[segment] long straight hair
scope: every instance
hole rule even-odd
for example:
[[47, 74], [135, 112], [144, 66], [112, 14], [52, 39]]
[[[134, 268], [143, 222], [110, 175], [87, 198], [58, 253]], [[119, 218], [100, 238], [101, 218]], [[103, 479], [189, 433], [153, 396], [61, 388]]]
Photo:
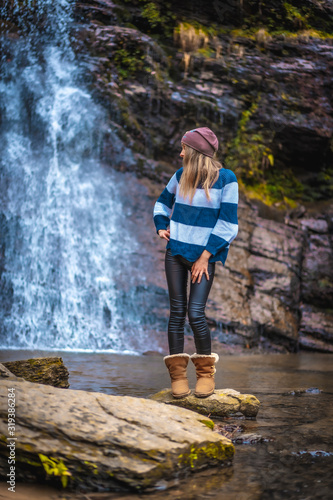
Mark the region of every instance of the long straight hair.
[[184, 144], [185, 150], [183, 161], [183, 172], [180, 181], [180, 195], [186, 199], [187, 195], [192, 203], [195, 192], [200, 184], [204, 190], [208, 200], [211, 200], [209, 190], [217, 180], [219, 176], [219, 170], [223, 168], [221, 163], [214, 158], [211, 158], [201, 153]]

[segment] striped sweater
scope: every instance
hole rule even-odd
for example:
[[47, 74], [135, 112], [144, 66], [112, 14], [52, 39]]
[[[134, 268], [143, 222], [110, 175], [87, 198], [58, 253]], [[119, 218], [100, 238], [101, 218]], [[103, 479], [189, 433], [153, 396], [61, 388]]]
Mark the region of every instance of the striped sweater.
[[210, 262], [220, 261], [224, 264], [227, 257], [229, 246], [238, 233], [238, 220], [237, 216], [238, 198], [238, 185], [236, 176], [231, 170], [222, 168], [219, 173], [219, 177], [210, 190], [210, 200], [207, 199], [204, 189], [199, 187], [196, 191], [191, 204], [188, 197], [184, 198], [179, 193], [179, 182], [183, 171], [181, 167], [172, 177], [155, 204], [154, 211], [154, 221], [157, 233], [160, 229], [167, 229], [170, 224], [170, 240], [167, 245], [173, 255], [180, 255], [191, 262], [196, 261], [205, 249], [211, 253]]

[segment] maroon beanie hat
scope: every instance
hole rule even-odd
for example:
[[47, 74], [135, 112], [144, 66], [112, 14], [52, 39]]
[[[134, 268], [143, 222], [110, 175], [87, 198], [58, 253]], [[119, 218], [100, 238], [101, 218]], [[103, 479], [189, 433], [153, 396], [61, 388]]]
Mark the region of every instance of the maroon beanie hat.
[[218, 148], [218, 140], [216, 136], [210, 128], [206, 127], [202, 127], [200, 128], [194, 129], [185, 133], [183, 137], [181, 142], [191, 147], [197, 151], [207, 156], [212, 157]]

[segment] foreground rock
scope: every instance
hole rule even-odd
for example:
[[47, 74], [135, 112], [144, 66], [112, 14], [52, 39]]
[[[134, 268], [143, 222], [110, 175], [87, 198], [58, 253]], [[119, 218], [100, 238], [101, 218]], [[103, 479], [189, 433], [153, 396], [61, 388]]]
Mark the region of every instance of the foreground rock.
[[213, 395], [206, 398], [196, 398], [192, 392], [190, 396], [180, 399], [175, 399], [171, 394], [171, 389], [165, 389], [150, 397], [152, 400], [164, 403], [169, 405], [173, 405], [188, 409], [204, 415], [208, 415], [212, 417], [221, 417], [236, 416], [255, 417], [259, 410], [260, 402], [255, 396], [247, 394], [241, 394], [233, 389], [216, 390]]
[[2, 363], [11, 373], [28, 381], [38, 383], [49, 385], [62, 388], [68, 388], [69, 384], [68, 380], [69, 376], [69, 372], [65, 366], [61, 357], [45, 357], [43, 358], [36, 358]]
[[4, 480], [8, 471], [8, 461], [9, 445], [7, 415], [8, 408], [7, 389], [14, 389], [16, 401], [16, 420], [15, 429], [16, 479], [40, 481], [46, 476], [46, 468], [55, 481], [67, 483], [69, 488], [78, 487], [92, 490], [133, 488], [137, 490], [165, 485], [168, 479], [209, 466], [215, 466], [230, 462], [234, 453], [234, 447], [230, 440], [212, 431], [213, 421], [187, 410], [160, 404], [154, 401], [130, 397], [113, 396], [76, 390], [67, 390], [16, 380], [12, 376], [1, 380], [0, 409], [0, 475]]

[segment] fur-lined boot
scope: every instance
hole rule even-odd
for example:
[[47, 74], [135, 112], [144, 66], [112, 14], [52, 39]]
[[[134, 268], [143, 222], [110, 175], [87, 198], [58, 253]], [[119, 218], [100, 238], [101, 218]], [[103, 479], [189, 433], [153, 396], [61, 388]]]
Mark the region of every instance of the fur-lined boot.
[[174, 398], [182, 398], [187, 396], [191, 393], [188, 382], [186, 370], [190, 357], [187, 353], [180, 353], [164, 357], [164, 361], [169, 371], [170, 376], [171, 380], [171, 386], [172, 394]]
[[194, 395], [197, 397], [202, 398], [210, 396], [214, 392], [215, 386], [214, 374], [216, 373], [215, 363], [218, 363], [219, 357], [215, 352], [210, 355], [203, 355], [194, 353], [191, 357], [191, 359], [195, 366], [196, 371], [197, 381]]

